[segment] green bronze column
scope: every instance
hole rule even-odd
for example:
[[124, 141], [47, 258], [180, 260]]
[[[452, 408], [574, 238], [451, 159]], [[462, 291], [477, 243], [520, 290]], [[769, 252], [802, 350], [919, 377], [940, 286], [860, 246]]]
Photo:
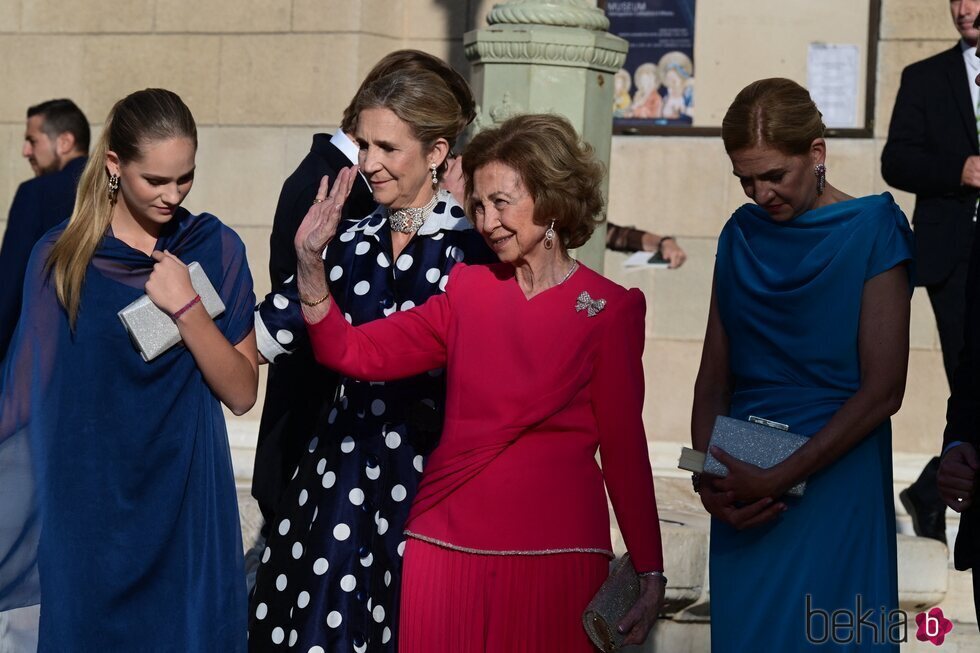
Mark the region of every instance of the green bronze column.
[[[482, 108], [477, 119], [477, 129], [483, 128], [517, 113], [558, 113], [568, 118], [587, 142], [593, 146], [599, 159], [608, 167], [612, 132], [613, 74], [623, 65], [628, 47], [626, 41], [607, 32], [609, 22], [603, 11], [587, 0], [512, 0], [495, 6], [488, 15], [488, 27], [464, 35], [465, 54], [473, 66], [473, 89]], [[603, 225], [588, 243], [576, 251], [576, 257], [602, 274], [605, 230]], [[608, 176], [604, 184], [604, 192], [608, 192]]]

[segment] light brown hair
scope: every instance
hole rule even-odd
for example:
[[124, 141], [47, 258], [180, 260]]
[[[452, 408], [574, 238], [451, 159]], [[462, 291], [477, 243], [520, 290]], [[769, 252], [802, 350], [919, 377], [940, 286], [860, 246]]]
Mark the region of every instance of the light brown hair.
[[473, 215], [472, 197], [474, 172], [490, 163], [499, 162], [515, 170], [534, 201], [534, 222], [539, 225], [550, 225], [552, 219], [564, 249], [580, 247], [588, 240], [598, 224], [604, 220], [602, 213], [604, 205], [602, 194], [603, 166], [595, 159], [592, 147], [581, 140], [572, 125], [564, 117], [548, 114], [526, 114], [510, 118], [498, 126], [481, 132], [473, 138], [463, 153], [463, 171], [466, 178], [466, 202], [469, 215]]
[[74, 210], [64, 231], [53, 246], [47, 261], [47, 270], [53, 273], [55, 289], [60, 302], [67, 312], [73, 329], [81, 306], [81, 294], [86, 270], [111, 223], [113, 205], [107, 191], [109, 175], [106, 165], [106, 156], [109, 151], [115, 152], [121, 163], [140, 160], [142, 147], [149, 143], [175, 138], [190, 138], [197, 147], [197, 130], [192, 114], [177, 94], [163, 89], [147, 89], [130, 94], [117, 102], [110, 111], [101, 134], [80, 178]]
[[[446, 65], [450, 81], [443, 75], [427, 70], [399, 69], [374, 80], [359, 91], [354, 102], [355, 128], [357, 116], [364, 110], [372, 108], [386, 108], [409, 126], [413, 135], [422, 145], [424, 150], [429, 150], [440, 137], [446, 140], [452, 148], [458, 137], [475, 116], [475, 104], [468, 86], [456, 71]], [[445, 158], [438, 166], [440, 173], [445, 170]]]
[[726, 152], [731, 153], [750, 147], [768, 145], [790, 155], [802, 155], [808, 152], [814, 140], [824, 136], [825, 128], [821, 114], [806, 89], [794, 81], [783, 78], [769, 78], [753, 82], [740, 91], [726, 113], [722, 123], [722, 137]]
[[392, 52], [384, 57], [368, 72], [351, 102], [344, 111], [341, 126], [342, 131], [350, 133], [355, 129], [358, 109], [358, 98], [362, 92], [380, 78], [396, 73], [403, 76], [408, 76], [425, 70], [438, 75], [455, 98], [466, 121], [464, 127], [475, 118], [475, 101], [466, 80], [453, 68], [444, 61], [430, 54], [418, 50], [404, 49]]

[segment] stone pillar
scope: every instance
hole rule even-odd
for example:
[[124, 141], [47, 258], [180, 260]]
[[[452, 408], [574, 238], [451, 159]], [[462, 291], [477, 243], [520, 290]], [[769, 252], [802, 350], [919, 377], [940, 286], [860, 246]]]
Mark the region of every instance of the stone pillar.
[[[488, 27], [464, 35], [465, 54], [473, 66], [472, 84], [481, 109], [477, 122], [478, 130], [518, 113], [558, 113], [568, 118], [587, 142], [593, 146], [599, 159], [608, 167], [612, 132], [613, 74], [623, 65], [628, 47], [626, 41], [607, 32], [609, 22], [603, 11], [587, 0], [511, 0], [494, 7], [488, 15]], [[601, 273], [603, 269], [605, 230], [604, 224], [589, 242], [575, 253], [577, 258]], [[603, 190], [608, 191], [608, 173]]]

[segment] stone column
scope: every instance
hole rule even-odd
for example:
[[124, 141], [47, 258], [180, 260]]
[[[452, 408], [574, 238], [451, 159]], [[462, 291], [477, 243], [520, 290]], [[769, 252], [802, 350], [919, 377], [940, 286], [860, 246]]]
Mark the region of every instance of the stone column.
[[[587, 142], [593, 146], [599, 159], [608, 167], [612, 132], [613, 74], [623, 65], [628, 47], [626, 41], [607, 32], [609, 22], [603, 11], [587, 0], [511, 0], [494, 7], [488, 15], [488, 27], [464, 35], [465, 54], [473, 66], [473, 89], [482, 108], [477, 119], [477, 130], [519, 113], [558, 113], [568, 118]], [[605, 232], [604, 224], [588, 243], [576, 251], [576, 258], [602, 273]], [[604, 192], [609, 188], [606, 176]]]

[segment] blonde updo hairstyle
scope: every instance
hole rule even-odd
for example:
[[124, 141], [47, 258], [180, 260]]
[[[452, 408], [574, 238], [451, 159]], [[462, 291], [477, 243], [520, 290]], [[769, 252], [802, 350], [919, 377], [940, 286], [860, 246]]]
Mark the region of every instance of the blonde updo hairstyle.
[[[440, 70], [415, 67], [394, 70], [367, 83], [360, 89], [352, 105], [353, 125], [356, 130], [357, 117], [365, 110], [375, 108], [386, 108], [409, 126], [413, 135], [422, 145], [423, 151], [429, 151], [440, 138], [447, 140], [451, 150], [459, 136], [475, 117], [475, 102], [468, 85], [459, 73], [443, 62], [437, 60]], [[448, 155], [437, 165], [440, 178], [447, 166]]]
[[563, 249], [573, 249], [585, 244], [599, 223], [603, 221], [604, 203], [601, 188], [605, 168], [595, 159], [593, 148], [580, 139], [573, 126], [563, 117], [550, 114], [527, 114], [512, 117], [498, 126], [481, 132], [472, 139], [462, 156], [462, 166], [466, 181], [467, 213], [474, 216], [472, 201], [474, 172], [491, 163], [499, 162], [515, 170], [534, 201], [534, 223], [541, 226], [550, 225], [553, 219]]
[[740, 91], [725, 114], [722, 124], [722, 137], [726, 151], [730, 154], [750, 147], [767, 146], [775, 148], [786, 154], [795, 156], [807, 154], [815, 140], [824, 136], [826, 129], [820, 113], [807, 90], [796, 82], [783, 78], [769, 78], [753, 82]]

